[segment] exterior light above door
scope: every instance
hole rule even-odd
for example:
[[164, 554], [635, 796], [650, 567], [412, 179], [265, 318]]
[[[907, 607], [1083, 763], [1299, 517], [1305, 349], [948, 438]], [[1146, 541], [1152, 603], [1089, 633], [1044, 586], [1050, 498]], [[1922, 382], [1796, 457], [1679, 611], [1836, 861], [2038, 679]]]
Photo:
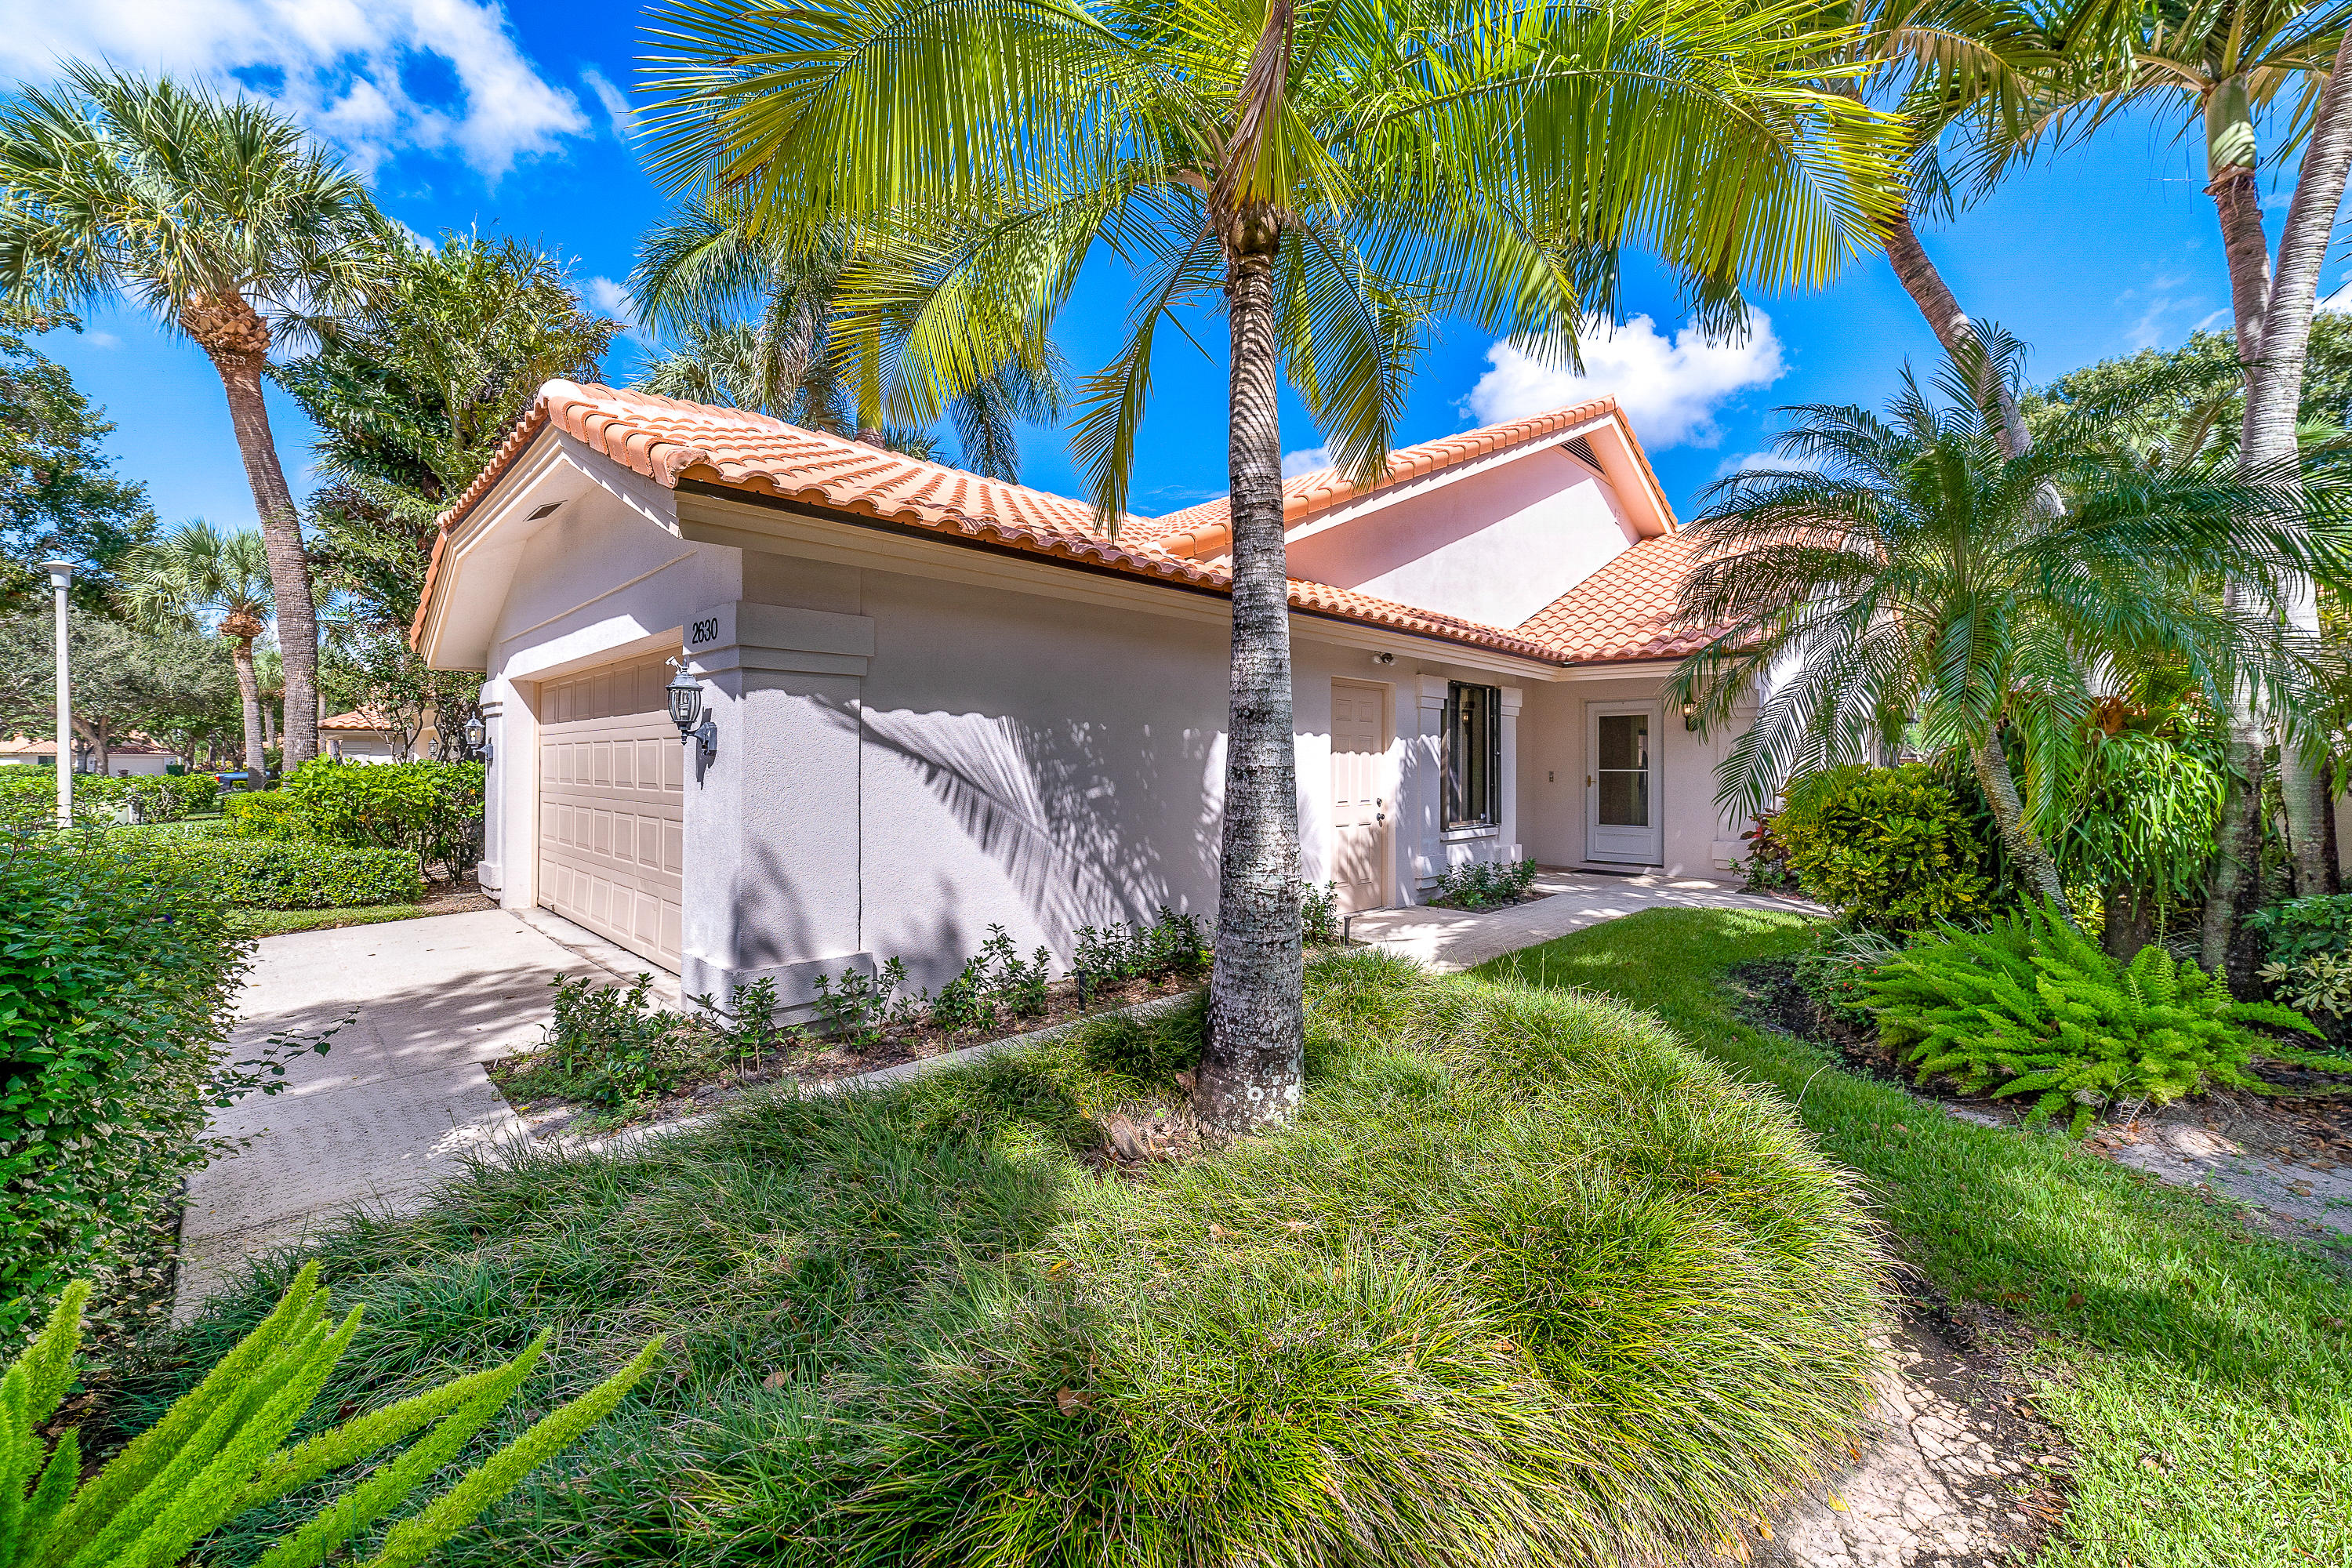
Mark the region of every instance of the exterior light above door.
[[675, 658], [669, 661], [677, 673], [665, 689], [668, 714], [680, 733], [682, 742], [699, 741], [703, 756], [715, 755], [717, 732], [714, 721], [703, 715], [703, 694], [700, 685], [687, 671], [682, 659]]

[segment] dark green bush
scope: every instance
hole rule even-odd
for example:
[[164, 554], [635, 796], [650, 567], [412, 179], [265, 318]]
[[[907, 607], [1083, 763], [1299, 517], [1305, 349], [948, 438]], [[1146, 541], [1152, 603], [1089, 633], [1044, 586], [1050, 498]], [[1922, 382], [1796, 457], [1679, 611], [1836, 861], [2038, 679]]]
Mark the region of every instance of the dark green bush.
[[1822, 770], [1791, 784], [1785, 807], [1772, 817], [1772, 830], [1786, 849], [1787, 864], [1805, 893], [1828, 906], [1848, 925], [1884, 931], [1906, 931], [1990, 913], [1996, 898], [1991, 849], [1975, 828], [1967, 805], [1935, 768], [1924, 763], [1894, 767], [1848, 766]]
[[[73, 783], [76, 821], [79, 826], [97, 826], [125, 820], [144, 823], [171, 821], [215, 808], [221, 796], [216, 781], [209, 775], [163, 775], [121, 777], [77, 773]], [[0, 821], [17, 826], [37, 826], [53, 819], [57, 776], [51, 767], [0, 766]]]
[[1431, 901], [1437, 905], [1474, 910], [1518, 902], [1531, 887], [1537, 871], [1536, 862], [1530, 858], [1512, 863], [1468, 862], [1438, 871]]
[[15, 1343], [75, 1277], [147, 1266], [156, 1245], [155, 1228], [176, 1204], [180, 1179], [207, 1159], [206, 1109], [242, 1084], [223, 1049], [247, 946], [228, 933], [216, 899], [176, 860], [106, 835], [76, 832], [0, 840], [0, 1347]]
[[396, 849], [363, 848], [327, 843], [251, 838], [235, 836], [125, 829], [115, 836], [143, 847], [148, 853], [171, 857], [209, 896], [224, 905], [247, 908], [282, 909], [337, 908], [417, 902], [426, 890], [414, 855]]
[[316, 835], [354, 846], [406, 849], [424, 865], [443, 864], [453, 876], [465, 870], [478, 855], [486, 773], [481, 763], [421, 762], [394, 764], [347, 763], [317, 757], [286, 777], [281, 790], [305, 811]]
[[2297, 899], [2263, 908], [2248, 919], [2247, 927], [2260, 938], [2265, 961], [2294, 966], [2319, 955], [2352, 953], [2352, 895], [2328, 895]]
[[2067, 1110], [2078, 1136], [2105, 1105], [2138, 1100], [2164, 1104], [2219, 1084], [2262, 1093], [2269, 1089], [2250, 1068], [2258, 1057], [2325, 1070], [2352, 1073], [2352, 1061], [2293, 1047], [2257, 1032], [2252, 1024], [2318, 1034], [2302, 1015], [2272, 1004], [2234, 1002], [2223, 984], [2152, 944], [2121, 965], [2045, 904], [1994, 921], [1981, 933], [1953, 930], [1913, 944], [1884, 963], [1867, 985], [1885, 1044], [1914, 1067], [1921, 1081], [1947, 1077], [1965, 1091], [2034, 1097], [2031, 1122]]
[[312, 812], [289, 792], [280, 789], [257, 792], [242, 792], [227, 796], [223, 804], [229, 835], [236, 837], [284, 841], [310, 840], [320, 837]]
[[[1700, 1562], [1844, 1452], [1873, 1408], [1881, 1268], [1875, 1234], [1846, 1176], [1820, 1154], [1783, 1101], [1699, 1060], [1654, 1017], [1588, 997], [1463, 976], [1431, 978], [1386, 955], [1353, 954], [1309, 969], [1307, 1091], [1296, 1128], [1106, 1170], [1122, 1132], [1182, 1125], [1178, 1071], [1198, 1058], [1202, 1012], [1101, 1020], [1058, 1039], [874, 1093], [757, 1096], [710, 1124], [611, 1157], [484, 1163], [417, 1214], [362, 1221], [320, 1243], [339, 1298], [364, 1302], [374, 1348], [339, 1369], [326, 1399], [370, 1405], [444, 1374], [453, 1339], [480, 1356], [509, 1354], [551, 1322], [567, 1347], [534, 1402], [588, 1388], [648, 1333], [669, 1334], [680, 1368], [446, 1551], [448, 1568], [530, 1568], [596, 1561], [706, 1564], [1284, 1565], [1584, 1564]], [[264, 1314], [292, 1263], [278, 1263], [214, 1310], [178, 1347], [197, 1366]], [[301, 1515], [289, 1501], [210, 1542], [214, 1568], [250, 1563]]]

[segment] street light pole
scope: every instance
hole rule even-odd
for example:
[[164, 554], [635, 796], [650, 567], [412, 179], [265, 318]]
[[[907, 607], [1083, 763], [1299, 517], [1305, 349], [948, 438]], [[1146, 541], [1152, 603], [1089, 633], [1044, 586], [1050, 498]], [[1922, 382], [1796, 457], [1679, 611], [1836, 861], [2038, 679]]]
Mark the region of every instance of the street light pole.
[[75, 563], [61, 559], [40, 563], [49, 575], [53, 591], [55, 612], [55, 672], [57, 711], [57, 812], [59, 829], [69, 829], [72, 822], [72, 736], [68, 595]]

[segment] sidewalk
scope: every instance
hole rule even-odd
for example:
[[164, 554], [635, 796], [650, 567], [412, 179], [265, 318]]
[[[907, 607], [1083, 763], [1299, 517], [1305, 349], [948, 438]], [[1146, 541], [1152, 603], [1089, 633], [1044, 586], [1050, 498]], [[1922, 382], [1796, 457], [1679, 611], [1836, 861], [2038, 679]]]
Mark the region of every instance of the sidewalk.
[[1350, 918], [1350, 937], [1420, 961], [1441, 972], [1457, 971], [1605, 921], [1652, 908], [1745, 908], [1817, 915], [1826, 912], [1805, 900], [1739, 892], [1733, 884], [1664, 875], [1620, 876], [1580, 871], [1549, 870], [1538, 873], [1534, 890], [1547, 896], [1537, 901], [1478, 913], [1431, 907], [1411, 907], [1363, 912]]

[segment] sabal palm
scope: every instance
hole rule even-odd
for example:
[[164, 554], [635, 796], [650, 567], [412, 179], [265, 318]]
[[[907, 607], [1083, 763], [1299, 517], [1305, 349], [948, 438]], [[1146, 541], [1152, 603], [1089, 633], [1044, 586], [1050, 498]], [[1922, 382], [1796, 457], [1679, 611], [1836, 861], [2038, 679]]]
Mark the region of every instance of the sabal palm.
[[[118, 595], [128, 614], [149, 624], [183, 624], [214, 631], [229, 645], [241, 698], [246, 765], [252, 784], [266, 777], [265, 734], [254, 644], [265, 630], [274, 606], [273, 579], [265, 544], [259, 534], [248, 531], [225, 532], [198, 518], [132, 550], [120, 565]], [[288, 690], [288, 726], [290, 731], [292, 694]]]
[[[1940, 405], [1908, 374], [1883, 419], [1855, 406], [1802, 405], [1777, 444], [1806, 471], [1745, 471], [1717, 485], [1691, 529], [1700, 557], [1681, 598], [1685, 624], [1712, 628], [1708, 642], [1676, 670], [1668, 700], [1693, 701], [1705, 722], [1724, 722], [1743, 700], [1761, 697], [1754, 723], [1736, 742], [1718, 773], [1722, 803], [1761, 810], [1792, 775], [1895, 743], [1914, 724], [1926, 745], [1964, 751], [1995, 815], [2005, 847], [2040, 895], [2065, 903], [2044, 836], [2067, 797], [2102, 665], [2179, 667], [2218, 708], [2242, 681], [2282, 683], [2288, 662], [2267, 617], [2300, 569], [2342, 574], [2342, 535], [2291, 471], [2270, 484], [2151, 465], [2105, 444], [2105, 410], [2077, 410], [2046, 428], [2029, 453], [2012, 458], [2003, 449], [1999, 403], [1980, 392], [1989, 377], [2014, 376], [2013, 344], [1984, 363], [1965, 348], [1937, 375]], [[2217, 588], [2224, 579], [2242, 584], [2258, 600], [2252, 615], [2224, 610]], [[2013, 733], [2027, 764], [2021, 791], [2004, 746]], [[2068, 505], [2055, 511], [2044, 500], [2053, 486]], [[2280, 528], [2281, 515], [2317, 525]]]
[[1139, 284], [1126, 346], [1085, 388], [1075, 445], [1107, 528], [1122, 519], [1158, 343], [1181, 304], [1222, 292], [1229, 345], [1232, 669], [1209, 1050], [1196, 1080], [1195, 1107], [1213, 1124], [1243, 1128], [1288, 1117], [1299, 1096], [1302, 1028], [1297, 825], [1276, 386], [1286, 374], [1346, 473], [1366, 479], [1383, 468], [1422, 325], [1441, 310], [1569, 355], [1582, 319], [1615, 310], [1617, 257], [1628, 244], [1660, 254], [1712, 325], [1735, 321], [1740, 287], [1810, 284], [1874, 237], [1896, 163], [1891, 122], [1810, 81], [1811, 65], [1840, 37], [1804, 30], [1800, 9], [1693, 0], [852, 0], [822, 8], [776, 8], [752, 0], [674, 0], [656, 22], [656, 170], [672, 187], [729, 191], [777, 235], [810, 237], [844, 226], [874, 236], [889, 264], [855, 268], [840, 351], [868, 396], [896, 385], [906, 415], [923, 419], [1039, 342], [1090, 256], [1117, 257]]
[[[837, 229], [803, 237], [766, 228], [740, 198], [696, 197], [684, 202], [643, 239], [630, 289], [646, 321], [664, 331], [676, 346], [650, 364], [641, 384], [651, 391], [752, 408], [805, 426], [844, 435], [872, 431], [887, 447], [929, 458], [935, 449], [928, 436], [914, 428], [860, 417], [857, 368], [830, 351], [856, 248]], [[1057, 359], [1040, 340], [949, 401], [947, 411], [967, 468], [1013, 482], [1020, 476], [1017, 424], [1057, 422], [1063, 413]]]
[[289, 678], [288, 761], [315, 754], [316, 636], [314, 605], [298, 516], [274, 444], [261, 384], [272, 347], [354, 299], [373, 274], [381, 223], [359, 182], [284, 116], [256, 101], [221, 98], [201, 89], [76, 64], [65, 69], [61, 89], [26, 89], [0, 112], [0, 289], [19, 301], [51, 299], [71, 307], [121, 292], [203, 348], [219, 374], [266, 542]]

